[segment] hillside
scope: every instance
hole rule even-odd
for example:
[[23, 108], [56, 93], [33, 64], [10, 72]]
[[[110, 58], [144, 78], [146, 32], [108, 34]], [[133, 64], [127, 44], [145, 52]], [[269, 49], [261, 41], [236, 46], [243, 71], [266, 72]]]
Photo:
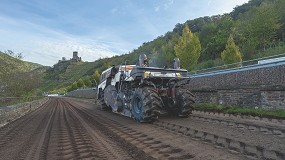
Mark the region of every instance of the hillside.
[[105, 69], [110, 67], [112, 65], [117, 65], [125, 63], [125, 62], [129, 64], [137, 64], [138, 62], [138, 54], [133, 53], [131, 54], [127, 54], [119, 56], [115, 56], [111, 58], [106, 58], [97, 60], [94, 62], [71, 62], [73, 63], [66, 62], [64, 63], [60, 62], [56, 64], [51, 68], [50, 68], [45, 72], [45, 76], [43, 78], [43, 84], [41, 87], [42, 91], [64, 92], [70, 87], [72, 83], [77, 81], [81, 78], [85, 78], [87, 76], [91, 77], [91, 81], [93, 78], [93, 76], [96, 69], [100, 72]]
[[221, 54], [225, 48], [228, 38], [232, 36], [242, 55], [242, 61], [278, 54], [285, 53], [285, 0], [250, 0], [248, 3], [238, 6], [230, 13], [222, 15], [208, 16], [186, 21], [184, 24], [177, 23], [173, 30], [166, 33], [149, 42], [145, 42], [139, 47], [128, 54], [117, 56], [110, 58], [99, 59], [94, 62], [83, 62], [76, 64], [70, 64], [67, 68], [60, 70], [50, 70], [46, 73], [44, 90], [54, 90], [61, 91], [65, 90], [81, 78], [93, 75], [95, 70], [101, 72], [112, 65], [116, 65], [125, 63], [130, 64], [136, 64], [140, 54], [145, 54], [149, 57], [151, 66], [156, 66], [160, 67], [167, 66], [172, 66], [173, 59], [176, 55], [174, 48], [182, 34], [182, 30], [186, 24], [194, 34], [198, 35], [202, 49], [197, 64], [195, 64], [190, 69], [189, 66], [181, 66], [191, 70], [195, 70], [212, 67], [225, 64], [224, 63], [221, 58]]
[[69, 86], [72, 82], [76, 81], [82, 77], [86, 76], [87, 75], [92, 75], [92, 71], [89, 71], [94, 69], [95, 62], [75, 62], [77, 63], [72, 63], [67, 66], [66, 68], [56, 69], [54, 67], [47, 70], [44, 79], [44, 84], [41, 88], [45, 91], [55, 90], [59, 88], [63, 88]]
[[25, 97], [30, 96], [41, 95], [41, 91], [38, 90], [39, 85], [40, 86], [43, 73], [46, 71], [47, 67], [43, 66], [39, 64], [23, 61], [20, 58], [16, 55], [12, 54], [12, 52], [6, 53], [0, 52], [0, 96], [3, 97]]
[[31, 71], [37, 68], [44, 67], [41, 65], [36, 63], [28, 62], [15, 58], [6, 54], [2, 52], [0, 52], [0, 73], [6, 73], [4, 72], [15, 70], [13, 71], [26, 72]]

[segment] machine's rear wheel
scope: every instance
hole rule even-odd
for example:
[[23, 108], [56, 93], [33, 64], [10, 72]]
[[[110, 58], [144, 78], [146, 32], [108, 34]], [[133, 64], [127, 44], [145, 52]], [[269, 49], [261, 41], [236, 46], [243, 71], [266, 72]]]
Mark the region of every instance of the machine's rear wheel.
[[136, 89], [133, 95], [132, 101], [131, 104], [131, 112], [134, 119], [140, 122], [150, 122], [156, 120], [160, 109], [162, 105], [161, 99], [158, 95], [156, 90], [152, 87], [150, 87], [146, 86], [148, 87], [144, 87]]
[[194, 102], [195, 104], [194, 96], [190, 91], [190, 90], [181, 86], [182, 87], [176, 88], [176, 100], [178, 104], [177, 113], [178, 116], [181, 117], [190, 117], [188, 116], [192, 113], [193, 107]]

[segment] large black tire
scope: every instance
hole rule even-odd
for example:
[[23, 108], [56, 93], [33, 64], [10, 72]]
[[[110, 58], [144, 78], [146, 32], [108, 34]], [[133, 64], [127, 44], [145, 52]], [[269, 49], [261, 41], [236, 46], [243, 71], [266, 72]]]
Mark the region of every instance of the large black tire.
[[133, 97], [131, 103], [131, 109], [132, 117], [136, 120], [140, 122], [151, 122], [157, 119], [160, 109], [162, 106], [162, 101], [157, 92], [153, 87], [146, 86], [146, 87], [139, 88], [134, 91]]
[[98, 96], [97, 94], [98, 98], [97, 96], [97, 102], [96, 103], [98, 107], [100, 107], [101, 110], [110, 110], [110, 107], [107, 106], [104, 101], [104, 92], [102, 91], [101, 90]]
[[97, 106], [100, 107], [101, 110], [106, 110], [107, 108], [107, 106], [104, 101], [104, 98], [101, 98], [97, 100]]
[[183, 87], [183, 86], [179, 86], [181, 87], [176, 88], [176, 100], [178, 105], [176, 110], [177, 116], [187, 118], [191, 114], [193, 109], [193, 105], [195, 102], [194, 96], [190, 91], [189, 89]]

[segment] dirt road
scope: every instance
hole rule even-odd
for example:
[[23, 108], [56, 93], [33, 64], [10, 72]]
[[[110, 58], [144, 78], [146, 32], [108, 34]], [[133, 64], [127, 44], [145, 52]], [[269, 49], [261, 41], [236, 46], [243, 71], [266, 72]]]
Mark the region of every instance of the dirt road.
[[162, 117], [156, 122], [152, 124], [140, 124], [129, 118], [105, 111], [101, 111], [93, 104], [87, 101], [65, 98], [51, 98], [48, 102], [38, 109], [14, 121], [0, 129], [0, 159], [64, 159], [174, 159], [262, 159], [284, 159], [285, 151], [285, 124], [276, 122], [264, 122], [211, 115], [206, 115], [199, 113], [194, 114], [191, 117], [182, 119], [167, 117]]

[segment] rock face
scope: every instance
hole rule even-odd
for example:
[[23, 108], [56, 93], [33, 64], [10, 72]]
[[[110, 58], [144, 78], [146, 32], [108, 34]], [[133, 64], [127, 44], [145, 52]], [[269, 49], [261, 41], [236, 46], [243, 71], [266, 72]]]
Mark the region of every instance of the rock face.
[[36, 109], [43, 105], [44, 103], [48, 101], [49, 98], [47, 97], [39, 100], [37, 100], [30, 102], [22, 103], [5, 107], [1, 107], [0, 110], [0, 127], [8, 123], [9, 122], [14, 120]]

